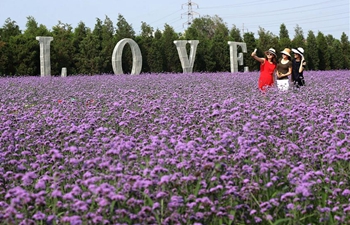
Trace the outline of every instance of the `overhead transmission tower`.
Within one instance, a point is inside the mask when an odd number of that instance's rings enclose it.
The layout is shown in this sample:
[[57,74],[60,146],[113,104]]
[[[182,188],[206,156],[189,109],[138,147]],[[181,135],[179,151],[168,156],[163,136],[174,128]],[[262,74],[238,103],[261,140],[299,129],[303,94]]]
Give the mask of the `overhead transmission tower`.
[[182,13],[181,15],[181,19],[183,15],[187,15],[187,20],[184,24],[183,22],[183,28],[184,26],[185,25],[190,26],[192,23],[194,15],[198,15],[200,14],[192,10],[192,6],[197,6],[195,7],[199,8],[198,4],[197,4],[193,2],[190,1],[192,0],[188,0],[188,3],[186,3],[182,4],[182,10],[186,5],[188,9],[187,13]]
[[244,26],[244,22],[243,25],[242,30],[242,34],[243,36],[246,30],[248,33],[248,28],[245,28]]

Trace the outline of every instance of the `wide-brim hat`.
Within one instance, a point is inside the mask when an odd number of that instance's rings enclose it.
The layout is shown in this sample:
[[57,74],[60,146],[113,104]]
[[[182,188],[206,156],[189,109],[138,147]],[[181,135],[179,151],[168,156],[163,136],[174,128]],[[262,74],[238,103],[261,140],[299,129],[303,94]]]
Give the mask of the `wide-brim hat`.
[[290,57],[291,57],[290,52],[292,51],[288,48],[285,48],[281,53],[286,55]]
[[275,49],[271,48],[267,51],[265,51],[265,55],[267,53],[271,53],[272,54],[276,57],[277,57]]
[[298,47],[297,49],[292,48],[292,52],[293,52],[302,56],[304,55],[304,49],[302,47]]

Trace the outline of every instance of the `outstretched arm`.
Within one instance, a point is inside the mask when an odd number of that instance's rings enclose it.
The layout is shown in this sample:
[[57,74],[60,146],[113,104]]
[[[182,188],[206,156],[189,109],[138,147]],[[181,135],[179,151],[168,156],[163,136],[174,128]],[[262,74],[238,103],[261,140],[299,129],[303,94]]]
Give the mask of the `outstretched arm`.
[[251,53],[251,56],[256,60],[261,63],[262,63],[266,60],[263,58],[257,57],[256,55],[256,51],[255,51]]

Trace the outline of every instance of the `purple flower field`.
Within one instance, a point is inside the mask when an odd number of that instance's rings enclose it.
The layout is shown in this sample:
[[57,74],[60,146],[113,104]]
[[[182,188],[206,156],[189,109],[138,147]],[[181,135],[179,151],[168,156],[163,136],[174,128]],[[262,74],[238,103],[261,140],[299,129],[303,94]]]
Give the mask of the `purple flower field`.
[[0,78],[0,224],[204,224],[347,224],[350,219],[350,71],[306,71],[305,76],[307,86],[285,92],[272,89],[263,94],[257,89],[258,72],[236,73],[153,74],[134,76],[119,76],[113,75],[40,78],[36,77]]

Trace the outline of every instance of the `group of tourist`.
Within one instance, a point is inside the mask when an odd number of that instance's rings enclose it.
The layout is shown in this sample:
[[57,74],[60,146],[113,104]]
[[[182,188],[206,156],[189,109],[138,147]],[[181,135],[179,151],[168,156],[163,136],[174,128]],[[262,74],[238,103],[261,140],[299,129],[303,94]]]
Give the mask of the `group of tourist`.
[[[256,50],[250,55],[260,63],[260,75],[259,79],[258,86],[260,90],[265,91],[267,87],[271,87],[276,83],[278,89],[284,91],[290,89],[290,83],[292,83],[293,87],[298,88],[305,85],[303,73],[306,63],[304,57],[304,49],[300,47],[296,49],[292,49],[286,48],[281,52],[282,58],[277,61],[277,55],[275,49],[271,48],[267,51],[265,51],[265,57],[261,58],[256,56]],[[292,60],[291,51],[294,53],[294,57]]]

